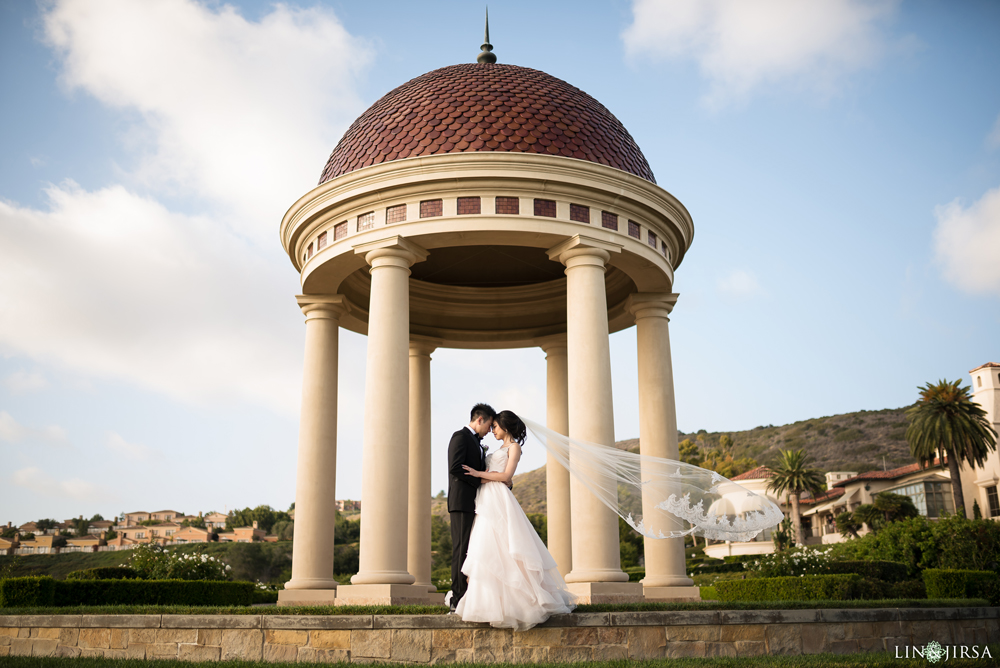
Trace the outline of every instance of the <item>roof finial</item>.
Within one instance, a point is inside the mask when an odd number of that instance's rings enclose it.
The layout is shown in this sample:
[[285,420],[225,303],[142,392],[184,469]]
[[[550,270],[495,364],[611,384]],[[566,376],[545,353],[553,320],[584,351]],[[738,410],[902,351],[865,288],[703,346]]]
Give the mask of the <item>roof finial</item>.
[[488,12],[488,6],[486,12],[486,18],[484,44],[481,47],[482,51],[477,58],[477,62],[482,63],[496,63],[497,59],[496,55],[492,53],[493,46],[490,44],[489,35]]

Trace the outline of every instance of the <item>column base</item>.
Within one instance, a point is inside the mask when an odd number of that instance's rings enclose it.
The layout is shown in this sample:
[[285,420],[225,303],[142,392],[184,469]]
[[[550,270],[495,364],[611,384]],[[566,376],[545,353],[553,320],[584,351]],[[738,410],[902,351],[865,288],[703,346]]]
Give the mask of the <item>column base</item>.
[[664,587],[643,587],[643,591],[646,601],[664,602],[669,601],[701,601],[700,587],[694,586],[666,586]]
[[330,589],[283,589],[278,592],[278,606],[327,606],[336,605],[335,601],[337,596],[337,588]]
[[[427,586],[402,585],[398,584],[370,584],[366,585],[343,585],[338,588],[336,600],[334,604],[339,606],[348,605],[395,605],[430,604],[432,595],[427,591]],[[443,594],[441,600],[443,604]]]
[[568,590],[576,596],[578,604],[617,603],[625,603],[642,602],[644,598],[643,587],[640,583],[626,582],[580,582],[567,584]]

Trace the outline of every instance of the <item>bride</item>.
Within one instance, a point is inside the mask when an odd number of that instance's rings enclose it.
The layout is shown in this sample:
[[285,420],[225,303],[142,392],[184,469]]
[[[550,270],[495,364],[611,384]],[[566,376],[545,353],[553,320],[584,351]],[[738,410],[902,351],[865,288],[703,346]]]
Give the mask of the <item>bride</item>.
[[568,590],[555,562],[507,485],[513,478],[527,433],[525,423],[512,411],[500,411],[493,421],[492,434],[503,445],[487,457],[485,472],[463,466],[467,474],[483,479],[476,496],[476,515],[462,572],[469,578],[467,590],[454,611],[465,621],[489,622],[493,627],[526,630],[545,621],[553,614],[571,612],[575,607],[575,598]]

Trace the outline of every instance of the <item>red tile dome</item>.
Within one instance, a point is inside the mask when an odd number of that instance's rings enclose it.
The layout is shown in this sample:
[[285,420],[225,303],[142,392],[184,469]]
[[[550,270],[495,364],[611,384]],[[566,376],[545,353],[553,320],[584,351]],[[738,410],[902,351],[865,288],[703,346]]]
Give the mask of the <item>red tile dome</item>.
[[593,97],[561,80],[537,70],[506,64],[473,63],[445,67],[412,79],[381,98],[353,123],[332,152],[321,177],[320,184],[360,168],[409,157],[476,151],[493,151],[534,153],[575,158],[614,167],[655,183],[655,178],[639,147],[619,120]]

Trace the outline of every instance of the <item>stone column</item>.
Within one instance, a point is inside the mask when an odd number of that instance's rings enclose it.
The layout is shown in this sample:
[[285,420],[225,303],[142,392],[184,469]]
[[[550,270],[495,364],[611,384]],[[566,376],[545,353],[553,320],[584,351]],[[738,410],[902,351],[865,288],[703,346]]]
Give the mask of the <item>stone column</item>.
[[[668,324],[668,316],[676,302],[677,295],[664,293],[636,293],[629,297],[626,306],[636,319],[637,333],[640,434],[640,453],[647,456],[678,460],[677,425]],[[700,600],[700,591],[686,574],[686,569],[683,538],[654,539],[644,536],[645,576],[642,582],[646,600]],[[643,494],[643,518],[663,517],[664,513],[654,507],[663,499]],[[679,520],[676,526],[667,528],[682,528]]]
[[[614,432],[607,300],[604,275],[611,252],[621,252],[619,246],[578,235],[549,250],[549,257],[566,265],[567,285],[567,364],[569,437],[611,447],[614,445]],[[585,603],[618,602],[642,600],[642,586],[637,583],[628,583],[628,575],[621,570],[617,516],[574,477],[570,478],[571,497],[572,569],[566,578],[571,590]]]
[[295,510],[296,527],[292,567],[292,578],[279,593],[279,605],[333,605],[338,584],[333,578],[337,427],[339,318],[348,311],[342,295],[299,295],[296,300],[306,317],[303,384],[298,453]]
[[437,346],[422,342],[410,341],[409,353],[409,481],[407,570],[415,579],[415,586],[424,586],[429,593],[437,592],[431,581],[431,394],[430,368],[431,354]]
[[409,421],[409,266],[426,258],[426,251],[401,237],[396,236],[356,246],[355,252],[364,256],[371,269],[371,289],[369,301],[362,479],[360,570],[349,586],[339,587],[337,604],[390,605],[426,601],[427,588],[413,586],[415,578],[407,572],[409,446],[406,427]]
[[[572,569],[571,515],[570,510],[570,473],[553,455],[548,455],[546,464],[547,520],[548,549],[558,564],[559,572],[565,577]],[[539,345],[546,354],[547,368],[547,427],[561,434],[569,435],[568,400],[567,351],[566,336],[558,335],[542,340]]]

